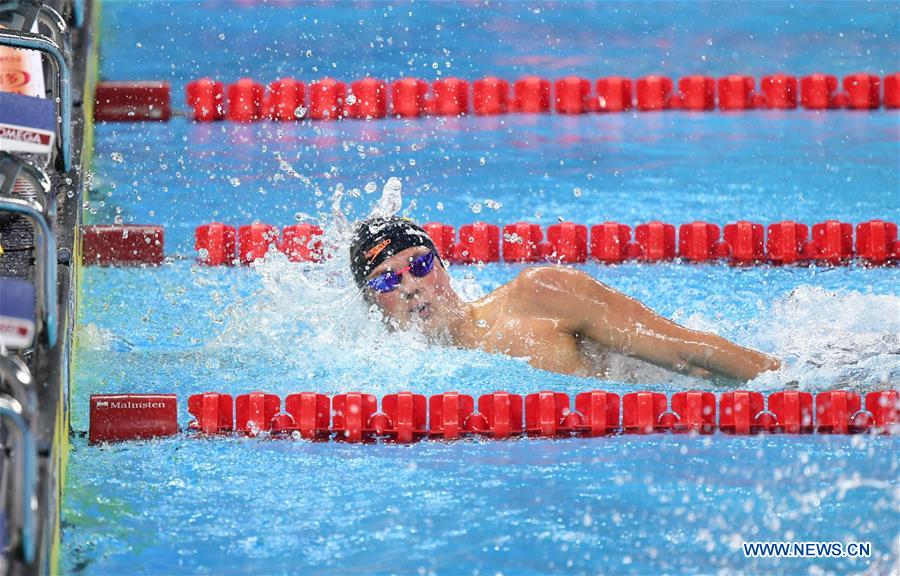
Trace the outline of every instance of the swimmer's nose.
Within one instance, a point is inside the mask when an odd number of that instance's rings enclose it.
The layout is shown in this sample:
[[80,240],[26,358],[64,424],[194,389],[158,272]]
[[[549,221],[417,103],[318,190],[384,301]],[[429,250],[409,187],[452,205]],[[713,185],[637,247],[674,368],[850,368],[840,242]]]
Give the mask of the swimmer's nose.
[[398,288],[405,299],[413,299],[419,292],[419,279],[409,273],[401,275],[401,282]]

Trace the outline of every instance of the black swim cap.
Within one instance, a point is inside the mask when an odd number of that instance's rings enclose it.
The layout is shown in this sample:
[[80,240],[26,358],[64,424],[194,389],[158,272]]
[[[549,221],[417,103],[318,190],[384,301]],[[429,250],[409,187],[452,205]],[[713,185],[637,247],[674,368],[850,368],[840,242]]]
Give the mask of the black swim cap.
[[424,246],[434,250],[435,245],[425,230],[409,219],[394,217],[384,218],[378,217],[365,220],[357,227],[350,248],[350,265],[356,283],[360,288],[364,285],[369,273],[385,260],[397,253],[412,247]]

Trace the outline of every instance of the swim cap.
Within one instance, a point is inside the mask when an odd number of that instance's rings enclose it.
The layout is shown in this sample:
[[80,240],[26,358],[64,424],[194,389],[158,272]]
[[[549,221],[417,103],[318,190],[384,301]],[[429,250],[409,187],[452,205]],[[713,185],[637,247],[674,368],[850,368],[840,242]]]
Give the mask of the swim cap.
[[434,250],[435,246],[426,231],[409,219],[397,217],[382,218],[378,217],[368,219],[360,223],[356,230],[350,248],[350,266],[356,282],[360,288],[364,285],[368,274],[384,261],[395,254],[412,247],[424,246]]

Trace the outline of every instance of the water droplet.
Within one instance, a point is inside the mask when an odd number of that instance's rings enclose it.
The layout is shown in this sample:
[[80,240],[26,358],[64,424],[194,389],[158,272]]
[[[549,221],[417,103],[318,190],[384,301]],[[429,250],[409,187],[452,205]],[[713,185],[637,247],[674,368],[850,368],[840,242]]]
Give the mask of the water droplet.
[[117,152],[110,153],[110,157],[114,162],[121,163],[124,161],[124,157],[121,153]]

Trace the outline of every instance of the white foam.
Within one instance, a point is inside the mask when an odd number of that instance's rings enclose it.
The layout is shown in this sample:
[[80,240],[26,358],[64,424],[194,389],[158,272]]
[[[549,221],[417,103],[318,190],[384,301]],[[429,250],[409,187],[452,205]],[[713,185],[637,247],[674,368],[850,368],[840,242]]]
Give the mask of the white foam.
[[753,384],[765,388],[772,386],[780,387],[795,381],[799,388],[815,391],[836,388],[868,391],[896,385],[900,380],[900,297],[893,295],[881,295],[849,291],[830,291],[819,287],[803,285],[774,302],[769,310],[747,324],[742,331],[750,343],[775,354],[787,362],[787,366],[779,372],[761,375]]

